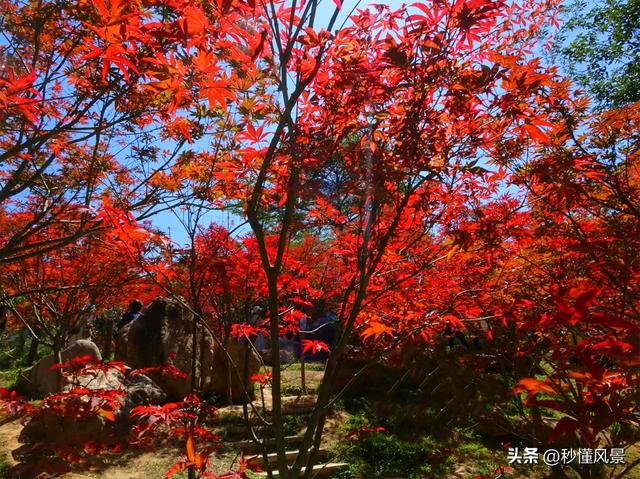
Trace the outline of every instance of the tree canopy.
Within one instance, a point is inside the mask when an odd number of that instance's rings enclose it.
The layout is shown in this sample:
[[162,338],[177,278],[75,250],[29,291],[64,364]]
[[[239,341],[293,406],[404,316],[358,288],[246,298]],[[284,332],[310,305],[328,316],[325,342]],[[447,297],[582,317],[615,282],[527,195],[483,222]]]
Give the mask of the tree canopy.
[[640,3],[636,0],[622,1],[610,0],[593,2],[577,1],[569,3],[566,7],[566,21],[557,40],[556,51],[562,61],[563,66],[569,74],[580,85],[588,90],[600,104],[606,107],[617,107],[640,101]]

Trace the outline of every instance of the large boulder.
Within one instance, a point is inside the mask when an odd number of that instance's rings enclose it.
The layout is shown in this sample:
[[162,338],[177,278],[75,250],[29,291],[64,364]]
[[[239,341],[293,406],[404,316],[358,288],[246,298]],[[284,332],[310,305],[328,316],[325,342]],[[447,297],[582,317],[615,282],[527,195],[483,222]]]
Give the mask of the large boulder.
[[91,393],[75,395],[67,402],[65,408],[61,410],[56,407],[43,409],[27,423],[20,435],[19,442],[27,444],[34,444],[43,443],[49,447],[67,447],[85,444],[90,441],[98,440],[108,443],[116,438],[116,422],[105,414],[96,413],[78,416],[74,411],[76,407],[78,413],[91,405],[94,398],[98,398],[106,391],[124,391],[121,400],[123,405],[126,391],[123,373],[116,370],[110,370],[106,372],[99,371],[94,374],[89,374],[76,377],[73,384],[65,383],[63,390],[68,391],[76,387],[96,391],[95,396]]
[[[121,405],[115,413],[115,418],[109,418],[101,414],[91,414],[79,420],[75,414],[60,414],[60,410],[44,410],[27,423],[20,435],[20,442],[28,445],[43,443],[52,447],[66,447],[83,444],[89,441],[98,439],[107,443],[126,437],[131,428],[130,413],[135,406],[158,405],[163,404],[166,400],[166,394],[147,376],[142,374],[130,375],[125,379],[119,371],[110,371],[106,374],[100,373],[94,375],[78,378],[79,385],[91,389],[122,390]],[[88,404],[91,400],[89,394],[75,398],[76,404],[84,402]]]
[[[250,398],[253,398],[253,384],[249,378],[259,370],[259,359],[247,346],[231,341],[222,348],[183,305],[175,300],[159,297],[152,302],[142,315],[121,330],[117,341],[116,358],[126,362],[132,369],[146,369],[149,376],[167,395],[169,400],[181,400],[192,390],[192,365],[195,358],[195,389],[203,395],[213,395],[231,402],[241,402],[247,398],[243,391],[246,387]],[[158,368],[170,365],[185,373],[188,377],[179,377],[148,368]],[[235,372],[232,364],[241,369],[239,373]]]
[[[29,394],[43,395],[47,395],[59,392],[65,387],[65,383],[59,384],[58,379],[58,371],[49,369],[59,361],[57,361],[53,354],[44,357],[29,370],[20,377],[18,387]],[[97,359],[101,359],[101,355],[97,346],[91,340],[81,339],[70,344],[69,347],[61,352],[61,358],[62,362],[66,362],[78,357],[89,356]]]
[[36,444],[41,443],[48,447],[54,446],[58,447],[82,445],[91,440],[103,440],[110,434],[112,429],[111,422],[101,415],[91,415],[81,420],[72,415],[60,415],[49,411],[45,411],[29,421],[22,430],[19,436],[19,442],[25,444]]

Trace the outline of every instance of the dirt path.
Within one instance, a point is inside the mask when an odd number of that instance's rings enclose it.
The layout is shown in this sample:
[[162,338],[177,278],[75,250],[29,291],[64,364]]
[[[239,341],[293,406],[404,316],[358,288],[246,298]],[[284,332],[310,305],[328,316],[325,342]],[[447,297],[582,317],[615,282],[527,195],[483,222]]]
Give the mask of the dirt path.
[[12,451],[20,447],[20,443],[18,441],[19,434],[22,429],[22,424],[18,419],[1,425],[0,428],[0,461],[11,467],[17,464],[12,455]]

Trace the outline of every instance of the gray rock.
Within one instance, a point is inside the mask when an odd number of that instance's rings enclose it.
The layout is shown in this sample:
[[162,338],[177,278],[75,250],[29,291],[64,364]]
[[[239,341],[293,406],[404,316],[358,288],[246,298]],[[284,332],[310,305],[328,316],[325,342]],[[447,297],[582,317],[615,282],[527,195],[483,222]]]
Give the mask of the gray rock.
[[98,415],[92,415],[82,420],[79,420],[73,416],[60,416],[48,411],[38,415],[28,422],[22,430],[18,439],[20,443],[26,444],[43,443],[47,445],[67,446],[85,444],[87,441],[105,438],[107,430],[111,423],[102,416]]
[[125,381],[123,373],[115,369],[111,369],[106,372],[98,371],[94,374],[90,374],[79,376],[73,380],[73,383],[67,383],[63,388],[64,392],[76,387],[80,387],[92,390],[96,390],[100,389],[107,390],[124,390],[125,388],[124,383]]
[[[58,372],[49,368],[58,362],[52,354],[44,357],[27,372],[25,372],[21,380],[20,388],[30,394],[47,395],[58,392],[67,385],[63,383],[58,385]],[[66,362],[77,357],[89,356],[97,359],[101,359],[101,355],[97,346],[91,340],[82,339],[74,342],[66,349],[61,352],[62,362]]]
[[132,409],[137,406],[158,405],[165,404],[167,396],[161,388],[151,379],[148,376],[141,374],[128,375],[125,387],[126,391],[122,406],[116,413],[116,422],[115,424],[118,435],[125,437],[129,433],[131,426],[130,414]]
[[254,386],[251,376],[259,372],[260,368],[260,361],[256,354],[246,345],[238,343],[234,341],[228,341],[225,345],[226,355],[222,348],[217,348],[216,353],[217,363],[222,367],[213,368],[213,371],[217,371],[218,375],[213,377],[213,383],[217,385],[224,385],[224,390],[219,389],[214,391],[217,395],[224,397],[230,403],[246,402],[247,394],[252,401],[254,398]]
[[166,395],[162,389],[151,379],[147,376],[142,374],[138,374],[134,375],[130,375],[127,379],[126,386],[126,399],[132,404],[136,406],[143,405],[158,405],[163,404],[166,400]]
[[[296,356],[292,352],[285,350],[281,349],[279,352],[280,364],[290,364],[296,362],[297,360]],[[269,366],[273,365],[272,357],[270,348],[259,352],[265,365]]]

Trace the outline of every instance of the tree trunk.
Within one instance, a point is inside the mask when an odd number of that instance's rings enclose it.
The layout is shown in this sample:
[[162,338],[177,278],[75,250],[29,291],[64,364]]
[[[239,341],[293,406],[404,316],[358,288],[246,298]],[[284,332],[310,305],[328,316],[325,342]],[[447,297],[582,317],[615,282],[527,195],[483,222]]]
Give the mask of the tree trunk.
[[197,352],[197,330],[198,318],[194,313],[193,318],[192,341],[191,343],[192,347],[191,370],[191,380],[190,387],[192,393],[196,390],[196,385],[198,384],[196,376],[197,374],[197,361],[198,357]]
[[37,338],[33,337],[32,336],[31,340],[28,354],[25,362],[27,367],[31,367],[33,364],[37,356],[38,347],[39,345],[39,341]]
[[[56,371],[56,377],[57,387],[58,391],[62,391],[63,387],[63,368],[58,368],[54,371]],[[55,359],[55,363],[60,364],[62,363],[61,351],[59,346],[55,345],[53,353]]]
[[110,317],[105,320],[105,323],[103,357],[108,360],[111,358],[112,351],[113,333],[114,326],[113,323],[113,319]]

